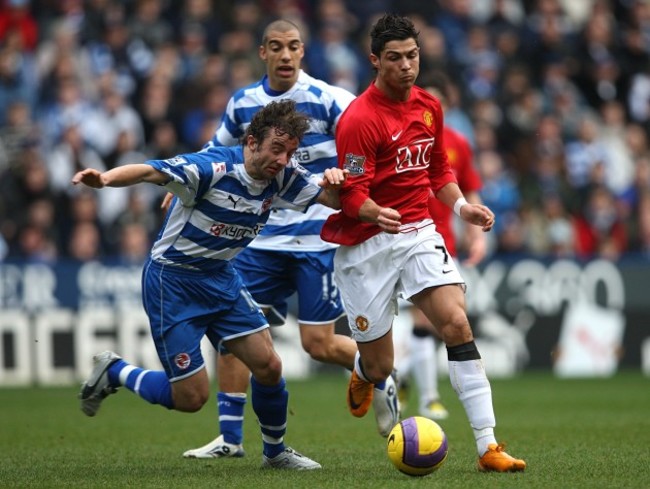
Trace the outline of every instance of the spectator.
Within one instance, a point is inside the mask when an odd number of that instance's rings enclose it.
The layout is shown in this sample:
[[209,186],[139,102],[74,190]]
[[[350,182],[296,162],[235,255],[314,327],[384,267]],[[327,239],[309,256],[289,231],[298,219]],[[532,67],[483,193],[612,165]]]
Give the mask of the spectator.
[[574,218],[574,231],[576,239],[576,253],[579,258],[588,259],[599,257],[616,261],[626,249],[628,240],[627,231],[624,223],[620,218],[617,211],[616,199],[608,188],[602,185],[594,185],[591,189],[581,213]]
[[154,50],[160,46],[173,40],[173,32],[171,24],[163,17],[163,12],[164,4],[163,0],[136,0],[133,16],[128,20],[129,29],[133,38],[142,40],[150,50]]
[[[230,96],[230,90],[225,84],[215,84],[206,92],[204,92],[204,102],[196,109],[189,112],[185,117],[183,123],[183,143],[192,151],[200,149],[206,141],[211,139],[224,112]],[[204,131],[208,131],[209,136],[206,139]]]
[[483,187],[479,193],[484,204],[495,213],[495,224],[492,232],[488,236],[488,242],[493,251],[498,244],[494,242],[494,239],[500,240],[500,236],[506,229],[506,223],[512,223],[517,218],[520,202],[520,196],[515,182],[504,167],[504,162],[501,156],[495,151],[487,151],[476,154],[477,166],[483,182]]
[[30,11],[30,0],[3,0],[3,4],[0,8],[0,43],[6,43],[8,36],[16,35],[21,47],[27,52],[33,52],[36,47],[38,40],[38,26]]
[[48,153],[47,162],[51,187],[56,192],[70,193],[72,190],[70,183],[72,176],[79,171],[86,168],[94,168],[101,172],[106,170],[104,162],[100,156],[84,139],[78,123],[73,121],[63,129],[63,133],[60,142],[53,147]]

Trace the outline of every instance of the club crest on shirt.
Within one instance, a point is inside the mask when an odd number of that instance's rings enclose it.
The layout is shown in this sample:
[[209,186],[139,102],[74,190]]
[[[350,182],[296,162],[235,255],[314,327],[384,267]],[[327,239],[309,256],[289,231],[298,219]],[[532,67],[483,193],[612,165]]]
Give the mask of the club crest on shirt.
[[217,174],[220,173],[225,173],[226,171],[226,164],[223,162],[212,162],[211,164],[213,169],[213,173]]
[[359,331],[364,332],[368,329],[369,325],[369,322],[367,318],[361,315],[358,315],[355,320],[355,324]]
[[348,152],[345,156],[344,169],[349,171],[350,176],[358,176],[364,174],[365,171],[364,166],[366,160],[366,156],[355,155]]
[[431,127],[431,126],[433,123],[433,114],[429,111],[427,110],[423,112],[423,120],[427,127]]
[[187,163],[186,159],[180,156],[177,156],[166,160],[169,164],[174,166],[179,165],[181,165]]
[[262,203],[261,207],[260,214],[264,214],[266,212],[270,209],[273,202],[273,199],[271,198],[266,198]]

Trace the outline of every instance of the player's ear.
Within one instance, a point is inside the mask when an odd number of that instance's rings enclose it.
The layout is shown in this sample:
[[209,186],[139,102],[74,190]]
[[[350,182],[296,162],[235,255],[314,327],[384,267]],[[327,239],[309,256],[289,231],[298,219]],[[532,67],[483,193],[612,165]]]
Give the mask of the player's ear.
[[254,136],[250,135],[246,136],[246,146],[247,146],[249,150],[254,151],[257,149],[257,142]]
[[378,70],[379,68],[379,59],[375,54],[371,53],[369,55],[369,59],[374,69]]

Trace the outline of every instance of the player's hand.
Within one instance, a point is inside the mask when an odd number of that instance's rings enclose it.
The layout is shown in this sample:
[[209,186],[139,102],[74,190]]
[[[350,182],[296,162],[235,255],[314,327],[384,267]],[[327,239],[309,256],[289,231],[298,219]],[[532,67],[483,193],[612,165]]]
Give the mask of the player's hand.
[[385,207],[380,209],[378,214],[376,223],[382,230],[386,232],[391,234],[395,234],[399,233],[400,228],[401,224],[401,216],[397,210],[390,208]]
[[495,219],[494,213],[487,207],[481,204],[466,204],[461,207],[461,216],[463,220],[470,223],[481,227],[484,232],[490,231],[494,225]]
[[174,194],[170,192],[167,192],[162,201],[160,207],[165,213],[168,211],[174,196]]
[[94,188],[100,189],[105,186],[104,182],[102,179],[102,173],[97,170],[89,168],[76,173],[72,179],[72,184],[75,185],[82,183],[87,186]]
[[329,168],[325,170],[323,176],[323,180],[318,184],[324,188],[337,189],[341,187],[345,182],[349,174],[349,170],[342,170],[338,168]]

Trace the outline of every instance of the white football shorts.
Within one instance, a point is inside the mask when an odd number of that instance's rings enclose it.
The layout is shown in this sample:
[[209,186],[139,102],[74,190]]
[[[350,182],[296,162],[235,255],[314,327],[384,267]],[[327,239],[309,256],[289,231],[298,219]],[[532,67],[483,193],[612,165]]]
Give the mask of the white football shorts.
[[334,260],[335,277],[346,311],[352,338],[358,342],[369,342],[384,336],[390,329],[397,310],[397,297],[408,299],[426,288],[452,284],[465,284],[453,259],[446,249],[442,236],[437,232],[432,220],[425,220],[420,222],[403,225],[399,234],[380,233],[356,246],[341,246],[337,249]]

